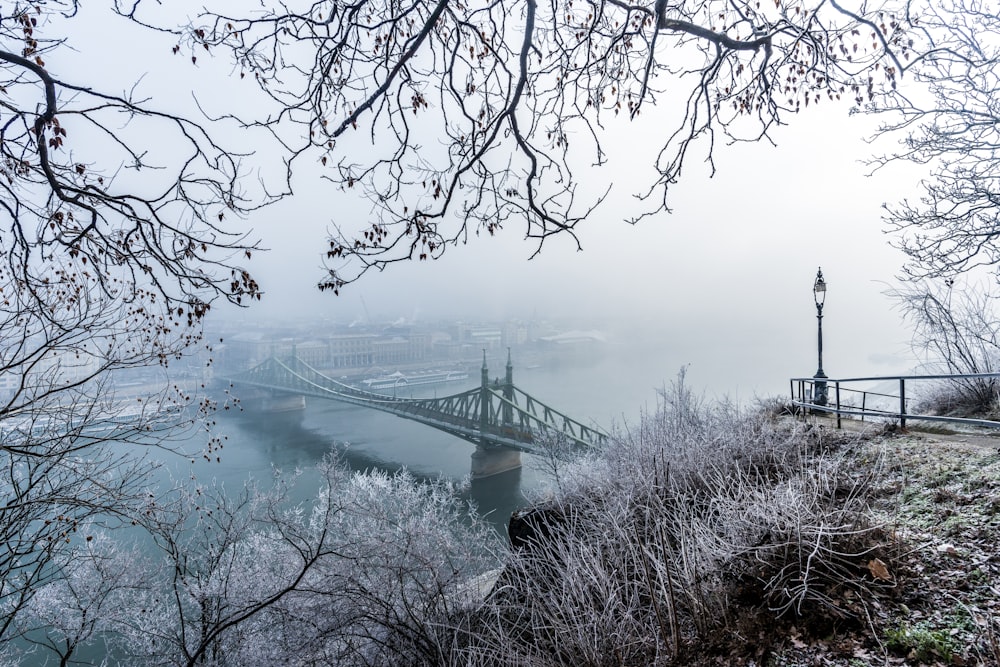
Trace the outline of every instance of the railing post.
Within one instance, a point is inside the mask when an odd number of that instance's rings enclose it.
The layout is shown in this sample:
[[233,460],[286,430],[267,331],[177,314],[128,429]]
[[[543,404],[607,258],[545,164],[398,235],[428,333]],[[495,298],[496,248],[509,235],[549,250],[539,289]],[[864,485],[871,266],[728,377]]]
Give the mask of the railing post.
[[905,378],[900,377],[899,381],[900,387],[900,411],[899,415],[900,419],[900,428],[905,430],[906,422],[906,408],[905,403],[906,399],[905,394]]
[[841,415],[840,388],[840,384],[839,380],[835,382],[835,400],[837,412],[837,428],[840,429],[842,428],[841,419]]
[[866,406],[866,402],[867,392],[862,392],[862,408],[861,421],[864,422],[865,420]]

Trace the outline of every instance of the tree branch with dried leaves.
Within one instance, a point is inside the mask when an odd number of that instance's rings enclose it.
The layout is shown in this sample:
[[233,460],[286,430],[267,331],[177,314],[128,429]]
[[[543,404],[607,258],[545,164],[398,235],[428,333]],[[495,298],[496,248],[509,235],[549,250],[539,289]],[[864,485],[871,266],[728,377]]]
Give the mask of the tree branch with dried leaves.
[[150,101],[98,89],[99,80],[74,81],[78,57],[66,40],[79,18],[76,0],[6,3],[0,18],[0,414],[0,530],[6,550],[0,561],[0,644],[20,632],[16,619],[40,588],[57,577],[82,535],[77,529],[92,519],[121,524],[137,502],[150,466],[109,447],[110,442],[169,447],[157,427],[168,410],[192,404],[198,414],[211,405],[183,389],[155,389],[125,405],[111,378],[115,372],[146,366],[164,365],[201,345],[201,320],[217,298],[243,303],[259,297],[261,289],[242,263],[255,248],[240,218],[275,198],[255,195],[243,181],[242,155],[223,146],[199,119],[157,109]]
[[[540,248],[554,234],[576,238],[576,229],[624,186],[641,201],[630,222],[669,211],[668,195],[695,151],[712,166],[717,141],[757,141],[807,107],[834,100],[860,106],[882,89],[893,89],[912,51],[907,6],[852,12],[830,2],[614,2],[472,2],[409,0],[405,2],[267,4],[252,16],[207,9],[189,25],[174,29],[180,49],[226,57],[268,96],[271,104],[258,115],[240,116],[244,124],[270,129],[291,152],[290,162],[317,166],[332,187],[370,203],[372,214],[365,220],[334,218],[336,230],[326,252],[328,272],[319,287],[337,292],[372,269],[381,270],[395,262],[432,259],[475,234],[490,235],[515,224]],[[615,166],[608,149],[623,140],[659,149],[649,158],[647,186],[615,183],[615,175],[592,167]],[[167,29],[143,13],[151,8],[140,0],[118,10],[136,21]],[[637,130],[639,114],[663,113],[662,131]]]

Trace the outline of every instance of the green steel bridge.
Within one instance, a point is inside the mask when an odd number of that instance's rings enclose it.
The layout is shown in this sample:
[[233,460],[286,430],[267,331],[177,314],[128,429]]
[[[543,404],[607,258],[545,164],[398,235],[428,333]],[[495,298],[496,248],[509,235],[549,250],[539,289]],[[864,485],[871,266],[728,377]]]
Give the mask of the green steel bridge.
[[505,379],[489,380],[485,351],[480,387],[440,398],[397,398],[362,390],[330,378],[298,358],[294,353],[284,360],[273,356],[254,368],[226,379],[236,387],[253,387],[274,392],[326,399],[378,410],[433,427],[477,445],[472,464],[472,477],[483,477],[520,466],[520,452],[539,454],[553,452],[552,443],[588,448],[603,444],[607,437],[603,431],[575,420],[547,405],[516,387],[513,382],[513,367],[508,353]]

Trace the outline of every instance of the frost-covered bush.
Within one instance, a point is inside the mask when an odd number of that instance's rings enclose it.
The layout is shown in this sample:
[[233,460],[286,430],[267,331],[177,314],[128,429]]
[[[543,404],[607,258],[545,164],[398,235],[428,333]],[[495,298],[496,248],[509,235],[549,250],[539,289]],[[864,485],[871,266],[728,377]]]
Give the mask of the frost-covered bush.
[[748,624],[770,622],[781,616],[804,617],[813,622],[859,616],[872,578],[863,578],[864,564],[883,545],[880,531],[866,522],[866,475],[845,464],[835,449],[845,443],[793,422],[776,422],[767,411],[745,410],[726,402],[709,404],[691,393],[681,376],[664,394],[656,412],[645,416],[636,428],[618,434],[602,453],[561,469],[555,489],[519,518],[517,546],[487,605],[481,610],[474,641],[466,656],[471,664],[589,665],[622,664],[684,664],[685,647],[710,645],[729,631],[750,631]]
[[972,418],[996,419],[1000,414],[1000,378],[990,377],[962,380],[941,380],[923,389],[917,397],[914,408],[917,414]]
[[[692,646],[704,651],[729,636],[754,636],[780,619],[792,619],[801,628],[862,618],[879,570],[870,565],[883,554],[884,535],[867,521],[867,482],[874,469],[850,465],[851,436],[836,436],[775,415],[773,410],[747,410],[727,402],[707,403],[685,387],[683,375],[662,394],[657,410],[631,429],[618,432],[605,449],[570,463],[552,457],[553,484],[512,522],[513,546],[502,548],[492,531],[467,512],[448,483],[421,484],[406,474],[350,473],[332,459],[321,466],[323,488],[311,506],[290,505],[285,483],[232,495],[213,489],[179,490],[150,504],[136,519],[156,544],[156,555],[117,552],[109,540],[99,539],[64,578],[39,594],[35,614],[49,650],[73,641],[106,641],[128,664],[145,665],[622,665],[687,664]],[[502,566],[494,588],[483,596],[478,574]],[[102,583],[70,590],[69,585],[89,573]],[[58,601],[71,600],[62,617]],[[85,624],[83,610],[98,620]]]
[[912,348],[924,357],[924,369],[927,373],[974,377],[956,377],[936,382],[922,391],[915,407],[917,413],[966,417],[995,417],[1000,410],[1000,377],[990,375],[1000,371],[1000,329],[997,316],[997,296],[990,285],[951,280],[942,283],[926,282],[911,284],[890,292],[904,316],[913,326]]
[[[446,482],[420,483],[406,473],[351,473],[334,459],[322,463],[323,486],[310,508],[288,503],[288,486],[281,481],[265,491],[250,484],[235,496],[217,488],[176,489],[170,497],[156,500],[138,520],[152,537],[156,550],[118,552],[110,540],[99,539],[100,549],[81,550],[66,576],[38,593],[35,620],[47,645],[58,647],[81,635],[81,610],[90,609],[95,620],[84,639],[103,638],[111,647],[111,655],[130,665],[351,665],[442,664],[457,638],[453,625],[475,602],[462,587],[471,577],[496,566],[495,545],[498,537],[458,500],[454,487]],[[69,592],[89,575],[93,591]]]

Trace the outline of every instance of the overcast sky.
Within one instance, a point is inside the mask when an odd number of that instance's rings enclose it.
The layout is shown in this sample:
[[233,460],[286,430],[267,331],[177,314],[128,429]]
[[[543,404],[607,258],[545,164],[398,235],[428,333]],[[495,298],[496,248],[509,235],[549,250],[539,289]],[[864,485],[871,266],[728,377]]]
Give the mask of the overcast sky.
[[[718,147],[716,177],[709,179],[696,151],[672,195],[673,212],[632,227],[624,222],[618,203],[611,201],[580,227],[581,253],[568,238],[548,243],[542,255],[528,262],[535,247],[523,239],[524,229],[511,222],[497,239],[470,238],[468,246],[449,249],[442,261],[393,266],[345,289],[340,297],[315,291],[328,232],[334,219],[368,220],[369,204],[332,191],[306,169],[296,180],[297,196],[256,214],[247,221],[271,252],[256,256],[251,267],[267,291],[263,302],[241,316],[292,317],[321,314],[346,323],[363,314],[365,304],[373,317],[432,321],[442,318],[478,319],[589,316],[612,320],[619,330],[659,345],[674,363],[691,363],[694,377],[730,373],[741,391],[783,390],[790,375],[811,375],[816,369],[816,321],[811,289],[817,267],[822,265],[829,287],[825,316],[825,370],[833,377],[910,371],[909,334],[884,291],[893,285],[903,257],[890,247],[881,219],[881,205],[914,194],[919,171],[903,167],[867,178],[861,161],[873,150],[861,140],[875,126],[870,118],[848,117],[848,107],[828,105],[793,118],[793,124],[774,133],[778,148],[763,144]],[[126,31],[101,35],[106,52],[62,67],[104,68],[104,62],[119,62],[114,71],[123,83],[146,72],[141,91],[170,106],[187,97],[186,89],[229,67],[222,62],[186,66],[177,60],[117,60],[138,41],[157,38]],[[642,125],[623,129],[615,142],[619,159],[595,177],[597,183],[613,181],[624,198],[631,192],[630,184],[650,178],[637,165],[649,165],[644,134],[664,130],[656,116],[669,110],[646,107]],[[211,110],[234,104],[233,91],[217,84],[200,99]],[[76,40],[89,50],[98,42],[82,34]],[[169,39],[155,49],[169,54]],[[706,382],[718,392],[726,383]]]
[[[893,285],[903,257],[890,246],[880,218],[882,204],[914,192],[917,174],[913,168],[892,170],[869,177],[860,161],[872,149],[860,139],[871,126],[870,119],[847,118],[846,109],[829,108],[777,132],[778,148],[762,144],[724,148],[717,155],[718,173],[710,180],[694,166],[674,189],[674,213],[628,226],[613,205],[605,206],[580,229],[582,253],[567,239],[547,245],[541,255],[529,261],[534,248],[516,225],[510,225],[498,239],[471,238],[469,245],[450,249],[441,261],[396,265],[346,288],[340,297],[313,292],[331,214],[321,193],[307,193],[253,219],[272,251],[254,264],[269,292],[259,312],[292,316],[304,309],[346,321],[363,314],[362,296],[373,317],[433,320],[440,317],[481,318],[584,315],[607,316],[642,338],[661,340],[694,366],[738,369],[742,383],[749,376],[811,375],[816,369],[816,321],[811,284],[820,265],[829,285],[824,322],[826,371],[832,376],[888,374],[910,371],[909,335],[884,291]],[[620,185],[633,177],[624,169],[610,177]],[[358,216],[363,216],[367,205],[357,201]]]

